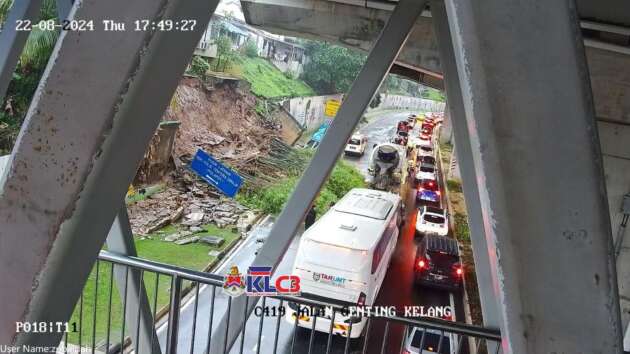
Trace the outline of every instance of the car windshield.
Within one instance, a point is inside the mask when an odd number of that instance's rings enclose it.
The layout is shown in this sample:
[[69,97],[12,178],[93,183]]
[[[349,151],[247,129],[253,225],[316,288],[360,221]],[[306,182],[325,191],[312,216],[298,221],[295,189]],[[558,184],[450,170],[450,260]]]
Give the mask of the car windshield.
[[432,152],[432,148],[430,147],[424,146],[420,148],[422,149],[422,150],[426,152]]
[[350,139],[348,142],[348,144],[355,145],[360,145],[361,143],[359,139]]
[[439,216],[431,214],[425,214],[424,216],[424,220],[431,223],[439,224],[443,224],[445,221],[445,219],[441,216]]
[[421,172],[427,172],[431,173],[434,172],[434,168],[433,167],[425,166],[421,166],[420,169]]
[[[442,341],[439,353],[442,354],[450,354],[450,339],[446,336],[441,336],[435,333],[425,332],[422,330],[417,330],[413,336],[411,346],[415,348],[420,348],[422,342],[422,350],[433,352],[437,352],[440,340],[440,337],[442,337]],[[422,339],[424,332],[424,342]]]
[[423,162],[433,164],[435,163],[435,159],[433,157],[429,156],[424,156],[422,160]]

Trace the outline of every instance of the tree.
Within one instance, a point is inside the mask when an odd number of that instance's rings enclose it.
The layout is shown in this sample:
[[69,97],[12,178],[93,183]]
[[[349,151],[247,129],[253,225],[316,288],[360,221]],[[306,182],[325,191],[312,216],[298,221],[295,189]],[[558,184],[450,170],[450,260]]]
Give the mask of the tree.
[[[7,90],[6,97],[1,97],[0,104],[0,155],[11,150],[25,114],[59,35],[59,30],[47,31],[33,26],[28,39],[20,56],[17,66]],[[34,23],[58,18],[55,0],[44,0],[40,8],[39,17]],[[0,0],[0,27],[4,24],[14,0]]]
[[244,48],[243,51],[246,56],[252,58],[254,58],[258,56],[258,47],[256,43],[253,39],[249,38],[248,38],[244,44]]
[[348,91],[352,83],[358,74],[366,59],[365,55],[360,54],[343,47],[329,44],[325,42],[308,41],[306,44],[306,53],[308,57],[308,63],[304,66],[303,80],[313,88],[318,94],[328,94],[343,93]]
[[373,109],[378,107],[381,103],[381,94],[379,93],[377,93],[372,99],[369,104],[369,107]]
[[235,54],[232,48],[232,41],[229,37],[225,35],[221,35],[215,42],[217,46],[217,55],[215,69],[217,71],[223,71],[231,65],[235,58]]

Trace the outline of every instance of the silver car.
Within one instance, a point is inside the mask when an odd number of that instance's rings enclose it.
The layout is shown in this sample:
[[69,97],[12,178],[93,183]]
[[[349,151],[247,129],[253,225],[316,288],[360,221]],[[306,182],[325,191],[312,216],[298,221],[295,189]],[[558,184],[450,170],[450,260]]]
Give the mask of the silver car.
[[446,354],[454,354],[457,346],[457,341],[455,335],[437,330],[413,327],[405,340],[402,354],[431,354],[435,353]]

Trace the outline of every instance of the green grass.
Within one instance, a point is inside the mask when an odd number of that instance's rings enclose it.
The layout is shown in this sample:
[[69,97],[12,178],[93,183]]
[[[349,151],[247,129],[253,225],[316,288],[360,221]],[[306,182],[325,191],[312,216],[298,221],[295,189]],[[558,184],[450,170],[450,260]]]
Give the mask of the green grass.
[[[335,202],[345,195],[351,189],[365,187],[364,178],[357,169],[343,160],[339,160],[336,165],[328,180],[320,192],[315,203],[317,214],[319,216],[323,215],[329,208],[332,203]],[[285,178],[270,186],[253,190],[249,190],[239,194],[236,199],[241,203],[251,208],[259,209],[267,213],[278,215],[279,214],[296,186],[299,175],[293,175]]]
[[[123,310],[123,304],[117,284],[113,281],[111,313],[109,310],[109,294],[112,266],[107,262],[99,262],[98,291],[96,293],[96,265],[92,271],[83,292],[83,313],[80,317],[80,301],[76,306],[73,314],[70,323],[76,322],[77,329],[81,326],[81,345],[91,347],[94,318],[94,304],[96,300],[96,322],[95,341],[97,345],[106,341],[108,317],[111,322],[110,343],[120,342],[121,337]],[[221,247],[213,247],[206,244],[196,243],[185,245],[178,245],[161,240],[166,236],[177,231],[177,227],[171,225],[151,235],[145,239],[136,239],[136,246],[139,257],[155,261],[201,271],[216,258],[207,255],[210,250],[223,250],[236,241],[239,235],[228,229],[220,229],[213,225],[206,225],[202,227],[210,234],[223,237],[225,241]],[[170,277],[161,274],[158,280],[157,303],[157,310],[168,304],[170,295]],[[145,273],[143,277],[151,309],[154,310],[154,301],[156,294],[156,273]],[[68,341],[75,344],[79,344],[79,333],[69,333]],[[128,297],[137,296],[128,291]],[[130,335],[129,329],[125,328],[126,335]],[[187,286],[190,282],[184,282],[183,287]]]
[[294,79],[288,77],[267,60],[260,58],[252,58],[240,56],[235,60],[234,66],[238,66],[234,70],[240,72],[241,76],[251,84],[251,91],[257,96],[265,98],[298,97],[309,96],[315,95],[313,89],[300,80]]
[[429,88],[426,89],[426,90],[422,92],[422,96],[423,98],[441,102],[445,102],[446,98],[443,92],[435,89]]
[[455,212],[454,219],[454,223],[456,238],[461,241],[462,240],[470,242],[470,234],[469,227],[466,215],[461,213]]

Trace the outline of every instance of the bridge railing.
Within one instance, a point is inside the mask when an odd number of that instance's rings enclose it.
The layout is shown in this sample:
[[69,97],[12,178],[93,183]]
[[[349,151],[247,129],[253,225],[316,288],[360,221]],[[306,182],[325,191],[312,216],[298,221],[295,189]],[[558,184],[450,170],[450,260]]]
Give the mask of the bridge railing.
[[[133,352],[138,353],[192,354],[208,352],[217,322],[227,312],[231,311],[232,298],[223,292],[224,277],[105,251],[101,251],[99,258],[86,285],[58,349],[60,353],[84,352],[101,353]],[[247,301],[258,301],[258,305],[234,344],[223,343],[224,353],[406,353],[418,353],[417,348],[422,347],[435,353],[470,353],[483,352],[488,342],[501,342],[500,331],[440,319],[424,317],[409,318],[398,312],[368,317],[359,338],[352,338],[352,325],[358,320],[338,320],[348,309],[348,304],[299,296],[249,296]],[[298,327],[298,318],[286,316],[287,308],[295,309],[297,305],[301,309],[326,309],[325,313],[313,311],[310,324],[315,328],[317,320],[325,318],[331,324],[327,333]],[[113,281],[115,277],[123,277],[124,282]],[[346,335],[339,335],[341,327]],[[416,339],[410,338],[412,331]],[[412,342],[416,350],[410,349]]]

